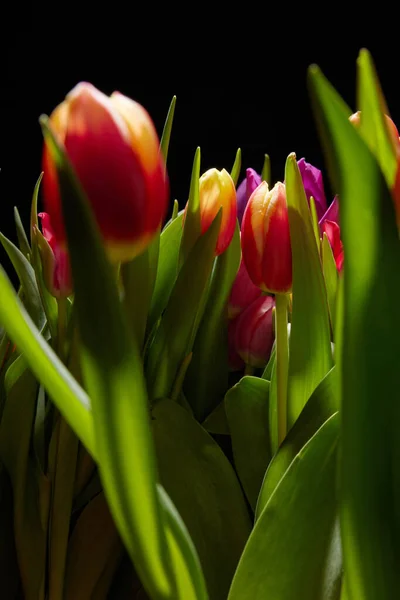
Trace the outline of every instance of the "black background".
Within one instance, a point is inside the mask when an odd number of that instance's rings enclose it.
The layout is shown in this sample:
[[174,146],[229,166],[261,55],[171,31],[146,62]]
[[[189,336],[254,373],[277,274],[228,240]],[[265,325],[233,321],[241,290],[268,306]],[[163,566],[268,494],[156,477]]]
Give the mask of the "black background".
[[[359,27],[348,33],[338,26],[330,32],[315,25],[298,37],[290,36],[280,23],[267,29],[252,16],[250,29],[248,13],[238,16],[234,30],[213,16],[192,35],[190,20],[183,23],[179,33],[186,32],[182,39],[166,27],[156,33],[151,20],[129,22],[128,16],[104,13],[96,26],[90,19],[82,20],[79,12],[65,19],[66,3],[53,14],[54,7],[42,15],[36,12],[12,18],[21,26],[14,29],[5,50],[6,66],[2,81],[1,108],[0,230],[14,241],[13,206],[17,205],[24,221],[28,221],[31,193],[41,167],[41,135],[38,118],[41,113],[49,114],[78,81],[88,80],[108,95],[116,89],[143,104],[151,114],[160,135],[172,95],[178,96],[168,164],[171,187],[171,200],[177,197],[182,207],[186,200],[194,151],[200,145],[202,153],[202,171],[213,166],[230,170],[238,147],[242,149],[242,177],[247,166],[261,170],[264,153],[271,154],[273,180],[283,180],[286,156],[292,151],[324,170],[324,163],[312,114],[307,86],[307,67],[316,62],[351,107],[355,109],[356,58],[361,47],[366,47],[372,52],[392,116],[400,124],[400,91],[398,80],[396,34],[376,27],[371,34]],[[227,38],[219,39],[222,49],[214,50],[212,44],[223,31]],[[8,261],[0,248],[0,261],[9,270]],[[333,193],[326,179],[327,197]],[[391,46],[383,45],[382,38],[391,40]],[[57,28],[61,19],[65,28]]]

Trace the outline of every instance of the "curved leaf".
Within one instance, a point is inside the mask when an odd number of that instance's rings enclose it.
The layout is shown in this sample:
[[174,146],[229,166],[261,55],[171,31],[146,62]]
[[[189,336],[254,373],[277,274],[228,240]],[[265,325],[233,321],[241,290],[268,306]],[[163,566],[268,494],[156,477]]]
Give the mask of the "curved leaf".
[[333,367],[317,387],[303,409],[299,417],[275,455],[266,472],[258,499],[255,517],[257,519],[291,463],[302,448],[330,416],[339,410],[339,394],[336,367]]
[[180,270],[160,323],[148,352],[146,370],[146,376],[150,399],[169,397],[178,374],[182,365],[192,350],[194,340],[204,308],[204,302],[208,289],[208,284],[214,259],[215,248],[220,226],[221,214],[221,209],[209,229],[198,239]]
[[235,187],[236,187],[239,177],[241,169],[242,156],[241,155],[241,150],[242,149],[238,148],[235,158],[235,159],[231,172],[231,177],[234,183]]
[[[41,497],[39,490],[40,483],[37,479],[34,466],[29,454],[31,441],[31,434],[35,417],[38,383],[32,372],[28,370],[24,357],[20,356],[10,367],[9,380],[14,383],[8,390],[0,431],[0,458],[6,467],[12,483],[13,492],[14,524],[15,540],[21,579],[25,598],[29,600],[39,599],[45,600],[45,581],[47,534],[47,510],[49,502],[50,489],[48,485],[46,498]],[[42,523],[42,510],[46,516]]]
[[156,489],[157,474],[154,447],[152,443],[146,389],[137,342],[130,335],[120,301],[115,276],[102,245],[101,238],[87,201],[72,168],[49,128],[48,119],[42,117],[41,121],[44,137],[57,169],[75,289],[74,306],[77,312],[80,334],[80,354],[84,379],[91,398],[97,457],[101,477],[108,502],[119,531],[147,591],[155,598],[173,598],[174,591],[161,512]]
[[359,110],[361,110],[360,129],[360,133],[370,150],[374,155],[385,177],[388,187],[391,188],[394,183],[397,169],[398,159],[396,148],[387,124],[385,115],[388,115],[388,110],[386,104],[370,53],[365,49],[361,51],[357,61],[357,101]]
[[175,219],[170,221],[160,235],[160,243],[158,264],[155,283],[147,325],[147,332],[151,331],[160,317],[167,304],[176,279],[178,264],[179,249],[181,241],[183,225],[182,224],[183,214],[179,214]]
[[287,159],[285,173],[286,189],[292,250],[293,280],[293,302],[289,348],[288,407],[288,430],[294,424],[302,409],[314,390],[333,365],[331,346],[329,312],[325,285],[322,272],[321,263],[312,225],[310,212],[295,155],[291,154]]
[[201,234],[200,209],[199,187],[200,169],[200,148],[197,148],[194,159],[191,178],[189,197],[185,211],[185,218],[179,253],[179,269],[186,260],[195,244]]
[[341,482],[341,520],[348,599],[387,600],[397,597],[400,586],[400,573],[396,566],[400,561],[400,439],[398,433],[400,418],[400,405],[394,395],[398,387],[398,357],[400,353],[400,314],[395,299],[400,296],[400,246],[393,203],[381,170],[376,159],[348,118],[347,107],[316,66],[309,73],[315,111],[333,182],[340,195],[341,209],[341,230],[346,260],[341,301],[342,310],[338,311],[337,354],[341,383],[342,417]]
[[91,454],[95,456],[95,448],[89,398],[69,372],[40,333],[22,305],[4,271],[0,265],[0,295],[2,299],[0,303],[0,320],[9,336],[22,352],[31,370],[46,389],[56,405]]
[[212,438],[189,414],[186,410],[171,400],[161,400],[155,404],[152,413],[152,424],[159,465],[161,482],[177,508],[192,538],[201,562],[211,600],[226,600],[228,589],[236,566],[250,531],[250,520],[242,491],[232,467],[220,448]]
[[166,163],[167,160],[170,140],[173,122],[175,110],[176,102],[176,96],[174,95],[171,101],[166,119],[164,126],[163,131],[160,142],[160,150]]
[[[67,568],[66,567],[64,599],[69,600],[86,600],[93,597],[94,591],[103,571],[106,567],[107,563],[111,561],[114,556],[121,558],[123,547],[107,505],[103,491],[89,502],[80,515],[73,529],[68,547]],[[119,564],[114,562],[113,562],[115,570]]]
[[14,219],[16,226],[17,236],[18,240],[19,248],[24,256],[29,260],[30,260],[31,249],[27,238],[25,230],[23,226],[19,212],[17,208],[18,207],[14,207]]
[[227,302],[239,267],[241,254],[239,228],[237,224],[233,239],[225,252],[216,258],[212,274],[206,303],[193,348],[193,355],[186,375],[184,388],[189,402],[197,419],[201,421],[221,402],[228,387],[229,366],[228,361],[228,333]]
[[269,417],[269,392],[270,386],[269,381],[254,376],[245,376],[233,387],[227,393],[225,397],[225,409],[231,435],[234,463],[247,498],[253,510],[255,509],[262,482],[271,457],[271,448],[268,423]]
[[242,600],[247,597],[256,600],[274,599],[285,600],[331,600],[332,581],[340,579],[341,567],[337,560],[327,564],[332,555],[331,545],[334,540],[336,508],[336,450],[338,438],[339,421],[337,413],[325,423],[301,451],[286,472],[258,519],[247,543],[233,580],[228,600]]
[[35,323],[37,327],[41,330],[45,322],[45,317],[38,288],[35,277],[34,269],[23,254],[13,243],[0,233],[0,240],[10,259],[16,271],[24,293],[24,303],[29,314]]

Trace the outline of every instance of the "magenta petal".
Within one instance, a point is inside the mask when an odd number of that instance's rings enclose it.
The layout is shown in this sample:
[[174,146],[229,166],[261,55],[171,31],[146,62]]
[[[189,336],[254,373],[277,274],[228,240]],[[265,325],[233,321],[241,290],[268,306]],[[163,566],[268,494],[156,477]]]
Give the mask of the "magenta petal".
[[339,207],[338,196],[335,196],[334,199],[321,219],[320,218],[319,224],[320,226],[327,220],[334,222],[340,225],[339,216]]
[[309,200],[311,196],[314,198],[318,219],[321,219],[327,208],[327,203],[324,190],[322,172],[311,164],[306,162],[304,158],[301,158],[297,163],[299,168],[307,198]]
[[246,177],[241,183],[237,189],[237,215],[240,226],[242,221],[243,215],[249,199],[251,195],[261,182],[261,177],[253,168],[248,168],[246,171]]

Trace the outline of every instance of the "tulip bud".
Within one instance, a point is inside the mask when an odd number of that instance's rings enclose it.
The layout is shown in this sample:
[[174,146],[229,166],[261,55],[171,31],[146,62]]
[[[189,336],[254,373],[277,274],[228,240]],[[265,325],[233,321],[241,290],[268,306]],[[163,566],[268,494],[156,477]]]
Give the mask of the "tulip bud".
[[321,226],[321,231],[322,235],[326,233],[329,242],[332,249],[333,255],[335,260],[336,266],[339,272],[343,269],[344,255],[344,251],[343,246],[340,235],[340,228],[338,224],[329,220],[325,220]]
[[274,340],[273,309],[275,302],[271,296],[261,296],[250,304],[238,318],[235,333],[235,347],[237,352],[247,365],[257,368],[264,368],[266,365],[270,356]]
[[243,215],[249,199],[251,195],[261,182],[262,181],[261,177],[254,169],[248,168],[246,171],[246,178],[242,181],[237,190],[237,216],[240,226],[242,222]]
[[306,162],[304,158],[303,158],[298,161],[298,165],[307,199],[309,202],[311,195],[314,199],[318,219],[321,219],[326,211],[327,207],[327,203],[323,183],[322,172],[311,164]]
[[61,248],[56,239],[50,221],[50,216],[46,213],[39,213],[38,216],[41,220],[43,236],[40,232],[36,232],[39,251],[41,256],[43,269],[43,277],[47,288],[50,293],[57,298],[69,296],[72,292],[72,284],[69,260],[67,252]]
[[[108,97],[88,83],[79,83],[51,115],[50,122],[53,132],[64,149],[87,196],[111,259],[116,262],[127,261],[143,251],[156,232],[166,213],[168,198],[168,186],[164,163],[159,151],[159,141],[151,119],[142,106],[117,92]],[[66,241],[57,171],[50,152],[45,143],[43,155],[43,187],[45,207],[50,217],[58,243],[65,248]]]
[[285,185],[279,181],[270,191],[266,182],[262,182],[254,192],[250,198],[244,214],[241,232],[241,242],[243,259],[250,277],[255,285],[264,291],[274,293],[286,293],[291,290],[292,282],[292,261],[289,224]]
[[225,251],[231,242],[235,229],[237,216],[236,193],[234,183],[228,172],[224,168],[221,172],[214,168],[207,170],[200,178],[199,183],[200,214],[201,228],[202,235],[206,232],[222,206],[222,216],[221,225],[216,247],[216,255],[219,255]]
[[339,226],[339,203],[338,196],[336,195],[333,200],[332,202],[319,222],[319,226],[321,227],[323,223],[327,220],[332,221],[338,224]]
[[228,303],[228,319],[234,319],[257,298],[261,296],[262,293],[259,287],[255,286],[250,278],[243,260],[242,258],[239,269],[232,287],[230,297]]
[[[385,115],[386,123],[388,130],[390,134],[395,147],[399,148],[399,133],[395,124],[391,118],[387,115]],[[358,111],[349,117],[350,122],[357,128],[361,125],[362,111]]]

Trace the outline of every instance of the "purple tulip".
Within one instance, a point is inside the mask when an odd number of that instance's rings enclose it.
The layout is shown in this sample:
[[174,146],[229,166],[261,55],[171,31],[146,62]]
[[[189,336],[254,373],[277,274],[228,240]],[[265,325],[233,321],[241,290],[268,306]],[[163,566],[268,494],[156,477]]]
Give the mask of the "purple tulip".
[[297,163],[299,168],[307,198],[309,200],[311,196],[314,198],[318,219],[322,219],[327,210],[327,203],[324,190],[322,175],[321,171],[309,163],[307,163],[303,157]]
[[240,226],[242,221],[243,215],[249,199],[254,190],[260,185],[261,181],[261,177],[253,168],[248,168],[246,171],[246,177],[241,183],[237,189],[237,215]]
[[319,221],[319,225],[321,226],[325,221],[329,221],[334,222],[340,225],[339,218],[339,209],[338,196],[335,196],[334,199],[322,217]]

